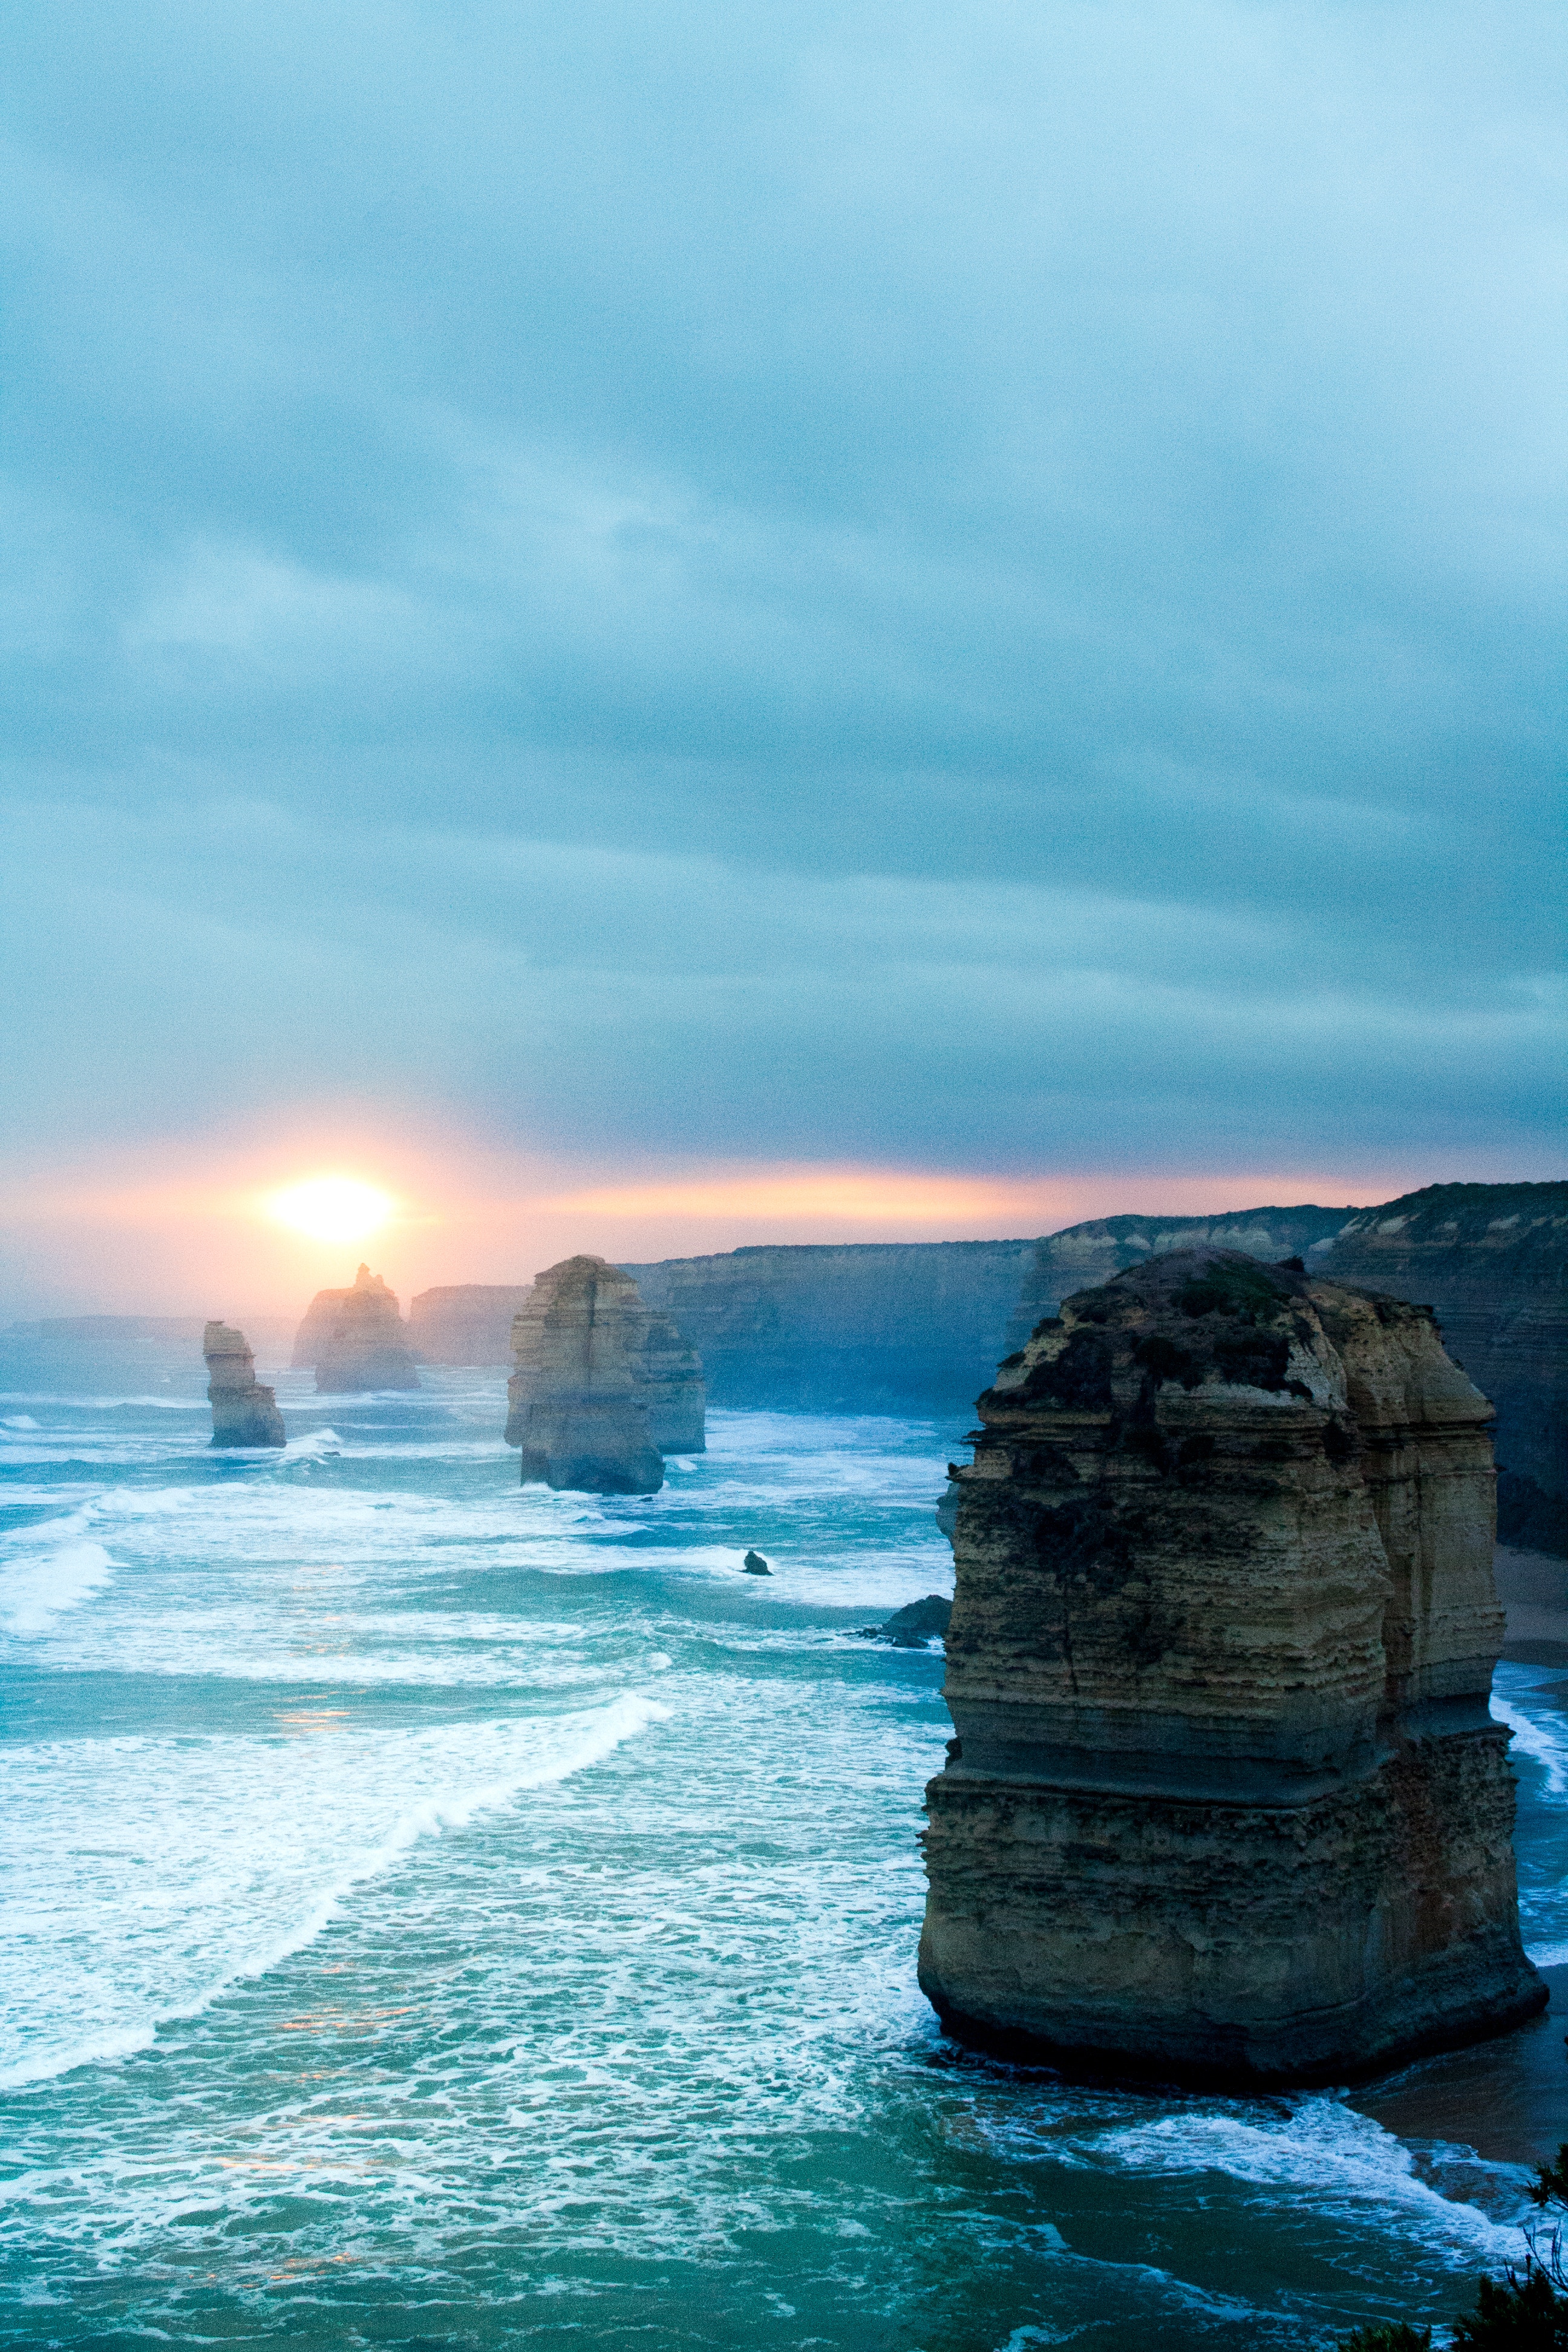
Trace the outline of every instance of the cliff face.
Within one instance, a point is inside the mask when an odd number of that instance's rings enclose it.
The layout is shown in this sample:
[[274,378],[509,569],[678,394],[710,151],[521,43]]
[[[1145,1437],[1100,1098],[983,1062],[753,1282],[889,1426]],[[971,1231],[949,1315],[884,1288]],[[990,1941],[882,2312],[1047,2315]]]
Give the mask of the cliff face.
[[1494,2031],[1541,2006],[1545,1992],[1521,1952],[1517,1924],[1506,1733],[1489,1720],[1489,1681],[1502,1631],[1491,1583],[1490,1407],[1446,1356],[1425,1311],[1213,1249],[1168,1255],[1068,1301],[983,1396],[973,1466],[961,1471],[946,1690],[959,1751],[931,1786],[921,1985],[955,2032],[1034,2050],[1075,2069],[1253,2084],[1334,2079]]
[[1496,1407],[1500,1531],[1506,1541],[1560,1554],[1568,1553],[1568,1183],[1434,1186],[1355,1215],[1332,1240],[1314,1245],[1308,1263],[1338,1279],[1433,1307],[1449,1349]]
[[648,1404],[633,1370],[633,1351],[642,1336],[642,1306],[635,1282],[598,1256],[578,1255],[540,1274],[512,1328],[516,1370],[509,1386],[508,1441],[521,1447],[521,1482],[542,1481],[554,1488],[608,1493],[653,1494],[663,1485],[663,1464],[652,1434]]
[[500,1365],[510,1363],[512,1320],[530,1297],[530,1286],[465,1285],[429,1289],[416,1296],[410,1301],[408,1341],[419,1360],[455,1366]]
[[362,1263],[353,1286],[346,1291],[319,1293],[307,1312],[296,1341],[294,1364],[315,1362],[318,1392],[346,1392],[419,1387],[418,1376],[395,1295]]
[[721,1255],[626,1267],[648,1306],[665,1310],[702,1361],[711,1399],[716,1404],[805,1410],[937,1411],[963,1406],[991,1373],[1034,1243],[1013,1241],[914,1244],[759,1247]]
[[243,1333],[219,1321],[208,1321],[204,1328],[203,1352],[209,1374],[208,1394],[213,1414],[213,1445],[220,1447],[281,1447],[287,1443],[283,1419],[276,1407],[275,1391],[254,1381],[254,1357]]
[[639,1304],[636,1322],[627,1340],[634,1382],[648,1406],[652,1441],[663,1455],[706,1451],[705,1422],[706,1383],[702,1360],[669,1315]]

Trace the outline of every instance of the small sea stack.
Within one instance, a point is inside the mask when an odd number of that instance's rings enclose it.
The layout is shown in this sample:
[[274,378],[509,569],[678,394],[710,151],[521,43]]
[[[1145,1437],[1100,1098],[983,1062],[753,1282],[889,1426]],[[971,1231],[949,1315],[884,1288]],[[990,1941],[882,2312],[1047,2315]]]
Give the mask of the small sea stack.
[[362,1262],[350,1289],[318,1293],[296,1336],[294,1365],[315,1365],[317,1392],[339,1393],[417,1388],[420,1384],[407,1328],[401,1320],[396,1295]]
[[1489,1719],[1489,1685],[1503,1632],[1492,1580],[1491,1407],[1445,1353],[1430,1311],[1222,1249],[1163,1255],[1068,1299],[1005,1364],[980,1404],[973,1465],[962,1467],[945,1693],[958,1736],[929,1790],[928,1906],[921,1955],[921,1986],[955,2034],[1087,2074],[1250,2087],[1340,2081],[1500,2032],[1543,2006],[1547,1991],[1522,1951],[1518,1923],[1507,1729]]
[[647,1398],[632,1368],[643,1310],[635,1282],[599,1256],[577,1255],[541,1273],[513,1324],[514,1374],[509,1384],[508,1443],[520,1446],[521,1483],[543,1483],[556,1489],[616,1494],[651,1494],[662,1487],[664,1473],[660,1451],[654,1440]]
[[283,1419],[275,1403],[275,1390],[255,1381],[253,1353],[241,1331],[216,1319],[205,1325],[202,1351],[209,1373],[208,1394],[213,1418],[212,1445],[226,1448],[282,1447],[287,1442]]

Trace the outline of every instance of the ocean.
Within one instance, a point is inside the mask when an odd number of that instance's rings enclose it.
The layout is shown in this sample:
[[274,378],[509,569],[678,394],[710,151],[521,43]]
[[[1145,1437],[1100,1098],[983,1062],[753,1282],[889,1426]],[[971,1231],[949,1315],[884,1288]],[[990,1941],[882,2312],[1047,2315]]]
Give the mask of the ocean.
[[[940,1650],[901,1652],[856,1636],[902,1602],[952,1587],[951,1554],[931,1517],[963,1423],[715,1412],[708,1454],[673,1462],[658,1497],[603,1500],[519,1487],[500,1374],[426,1370],[418,1393],[317,1399],[309,1375],[272,1371],[291,1436],[280,1455],[213,1454],[201,1363],[171,1344],[137,1365],[136,1386],[10,1384],[0,1402],[0,1810],[3,1852],[3,2340],[15,2346],[534,2346],[569,2352],[1026,2352],[1026,2347],[1317,2347],[1375,2315],[1439,2319],[1472,2303],[1476,2275],[1520,2254],[1526,2153],[1500,2122],[1524,2066],[1568,2107],[1561,2018],[1362,2096],[1175,2097],[1073,2088],[947,2042],[915,1985],[922,1791],[948,1738]],[[1501,1667],[1498,1704],[1515,1728],[1527,1943],[1542,1961],[1568,1962],[1563,1838],[1568,1777],[1563,1668]],[[739,1573],[748,1547],[772,1562],[768,1580]]]

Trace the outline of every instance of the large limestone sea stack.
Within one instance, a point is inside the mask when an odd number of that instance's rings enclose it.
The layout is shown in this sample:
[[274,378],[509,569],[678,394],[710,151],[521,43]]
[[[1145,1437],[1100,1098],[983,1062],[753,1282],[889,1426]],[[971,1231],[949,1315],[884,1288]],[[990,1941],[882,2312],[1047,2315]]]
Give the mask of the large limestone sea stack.
[[397,1296],[362,1262],[352,1288],[317,1293],[304,1317],[295,1341],[294,1366],[315,1365],[318,1392],[347,1393],[394,1389],[416,1389],[420,1384],[408,1332],[399,1315]]
[[508,1442],[521,1447],[522,1483],[542,1482],[558,1489],[637,1494],[656,1493],[663,1484],[663,1461],[653,1435],[647,1399],[633,1367],[643,1335],[643,1310],[635,1281],[599,1257],[579,1255],[541,1273],[512,1326],[516,1370],[509,1385]]
[[958,1735],[947,1769],[931,1784],[921,1985],[955,2032],[1089,2072],[1249,2085],[1344,2080],[1409,2054],[1486,2036],[1535,2011],[1547,1997],[1519,1940],[1506,1730],[1490,1721],[1488,1695],[1503,1628],[1492,1585],[1493,1481],[1487,1402],[1446,1355],[1429,1311],[1220,1250],[1159,1257],[1065,1302],[982,1397],[973,1466],[961,1470],[946,1694]]
[[213,1413],[213,1446],[230,1448],[280,1447],[287,1444],[284,1423],[275,1402],[275,1390],[255,1381],[253,1354],[242,1331],[216,1319],[205,1325],[202,1352],[209,1372],[208,1396]]

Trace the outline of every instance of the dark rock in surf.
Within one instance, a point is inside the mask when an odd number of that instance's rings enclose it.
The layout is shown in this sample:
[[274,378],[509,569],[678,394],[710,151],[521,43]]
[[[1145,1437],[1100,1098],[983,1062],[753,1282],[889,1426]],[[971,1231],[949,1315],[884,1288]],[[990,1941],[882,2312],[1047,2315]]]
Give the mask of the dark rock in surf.
[[858,1629],[862,1637],[886,1641],[896,1647],[924,1648],[931,1638],[946,1636],[952,1612],[952,1602],[940,1595],[931,1594],[899,1610],[879,1626]]
[[754,1550],[749,1549],[743,1557],[742,1572],[752,1575],[771,1575],[771,1570],[767,1561]]

